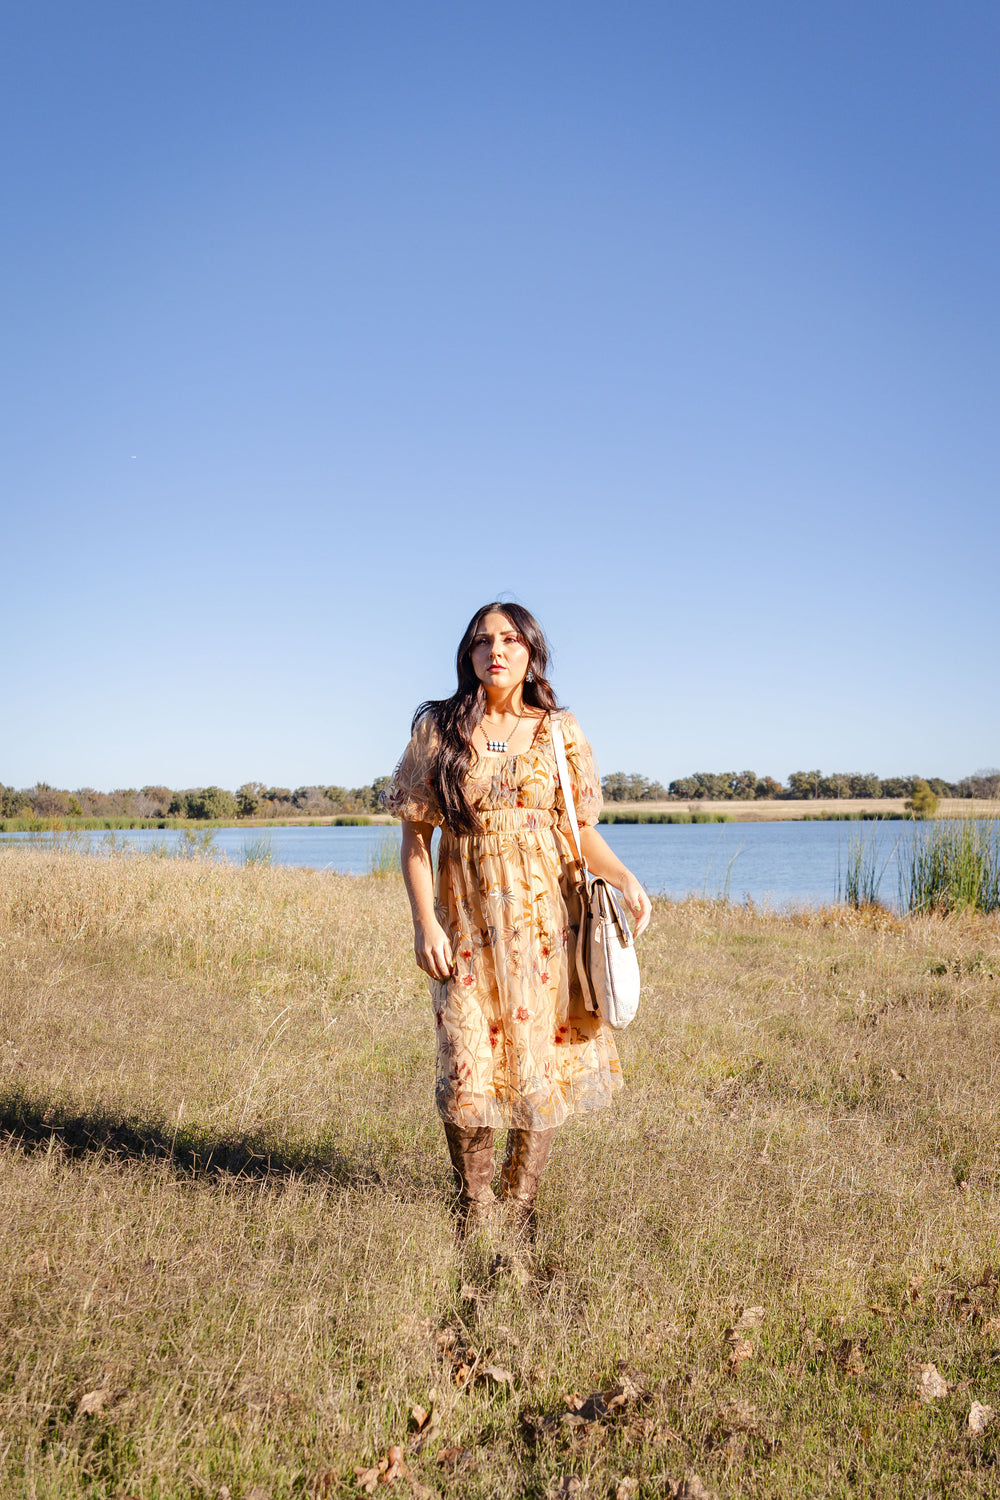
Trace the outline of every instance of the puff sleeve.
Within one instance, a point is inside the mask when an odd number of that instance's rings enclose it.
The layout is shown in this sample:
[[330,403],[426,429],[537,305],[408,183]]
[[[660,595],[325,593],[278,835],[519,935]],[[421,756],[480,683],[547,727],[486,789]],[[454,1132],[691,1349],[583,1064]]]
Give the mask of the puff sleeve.
[[432,780],[438,751],[438,730],[432,714],[427,712],[417,723],[407,747],[381,797],[381,803],[385,810],[407,822],[417,822],[440,826],[444,820]]
[[[600,778],[593,752],[574,715],[568,711],[560,715],[559,722],[562,730],[578,822],[582,826],[593,826],[597,824],[603,805],[603,796]],[[570,828],[567,820],[566,828],[567,834]]]

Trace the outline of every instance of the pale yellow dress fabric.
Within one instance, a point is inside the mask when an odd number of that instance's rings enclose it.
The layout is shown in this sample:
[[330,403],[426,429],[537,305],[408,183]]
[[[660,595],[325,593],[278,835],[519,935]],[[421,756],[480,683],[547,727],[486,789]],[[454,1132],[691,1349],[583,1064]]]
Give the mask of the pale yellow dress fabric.
[[[540,722],[532,749],[522,755],[474,755],[467,790],[484,828],[480,835],[456,836],[446,826],[430,780],[437,751],[437,727],[429,713],[419,722],[383,800],[400,819],[442,826],[435,890],[437,916],[450,935],[456,966],[452,979],[430,983],[436,1027],[436,1103],[442,1118],[459,1125],[540,1130],[561,1124],[569,1115],[606,1107],[623,1082],[612,1031],[585,1008],[572,963],[579,909],[575,893],[575,856],[550,735],[550,715]],[[591,749],[572,713],[559,713],[580,824],[596,824],[602,803],[600,782]]]

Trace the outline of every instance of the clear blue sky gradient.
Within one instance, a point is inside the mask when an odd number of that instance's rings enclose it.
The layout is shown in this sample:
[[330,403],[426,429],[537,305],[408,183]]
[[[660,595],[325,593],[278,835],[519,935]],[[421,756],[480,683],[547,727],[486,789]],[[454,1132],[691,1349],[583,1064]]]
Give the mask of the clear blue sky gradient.
[[634,3],[246,3],[58,3],[7,7],[0,67],[3,286],[0,781],[92,786],[363,782],[392,768],[418,700],[451,691],[455,642],[475,605],[506,590],[538,613],[554,644],[556,688],[590,733],[603,769],[641,770],[665,781],[696,769],[916,771],[955,778],[1000,759],[997,636],[1000,319],[998,7],[991,3]]

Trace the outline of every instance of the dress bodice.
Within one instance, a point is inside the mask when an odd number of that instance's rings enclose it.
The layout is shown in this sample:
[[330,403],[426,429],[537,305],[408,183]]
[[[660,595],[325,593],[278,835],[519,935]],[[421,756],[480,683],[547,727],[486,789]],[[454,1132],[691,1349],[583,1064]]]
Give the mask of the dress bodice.
[[[527,752],[473,755],[467,779],[468,798],[479,815],[485,832],[502,832],[519,828],[552,827],[566,816],[550,729],[552,716],[546,713]],[[437,727],[429,713],[419,721],[382,800],[385,807],[405,821],[426,822],[439,827],[444,820],[433,782],[438,740]],[[566,710],[557,713],[564,740],[579,824],[590,825],[597,823],[602,804],[600,780],[592,752],[574,716]]]

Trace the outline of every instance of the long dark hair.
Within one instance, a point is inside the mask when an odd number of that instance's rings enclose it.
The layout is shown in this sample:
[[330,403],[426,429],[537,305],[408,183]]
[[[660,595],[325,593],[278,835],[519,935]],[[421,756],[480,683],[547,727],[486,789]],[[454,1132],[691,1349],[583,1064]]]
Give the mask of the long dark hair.
[[481,831],[481,823],[466,794],[464,785],[471,761],[471,737],[482,718],[486,703],[485,688],[477,677],[472,664],[472,647],[481,622],[489,613],[500,613],[508,619],[529,650],[528,668],[534,680],[523,684],[523,701],[526,706],[555,711],[559,705],[546,676],[549,652],[543,630],[530,612],[518,604],[493,601],[482,606],[470,619],[456,653],[457,689],[448,699],[424,701],[415,711],[413,726],[428,713],[432,714],[439,733],[439,751],[433,778],[433,784],[447,827],[457,834],[473,834]]

